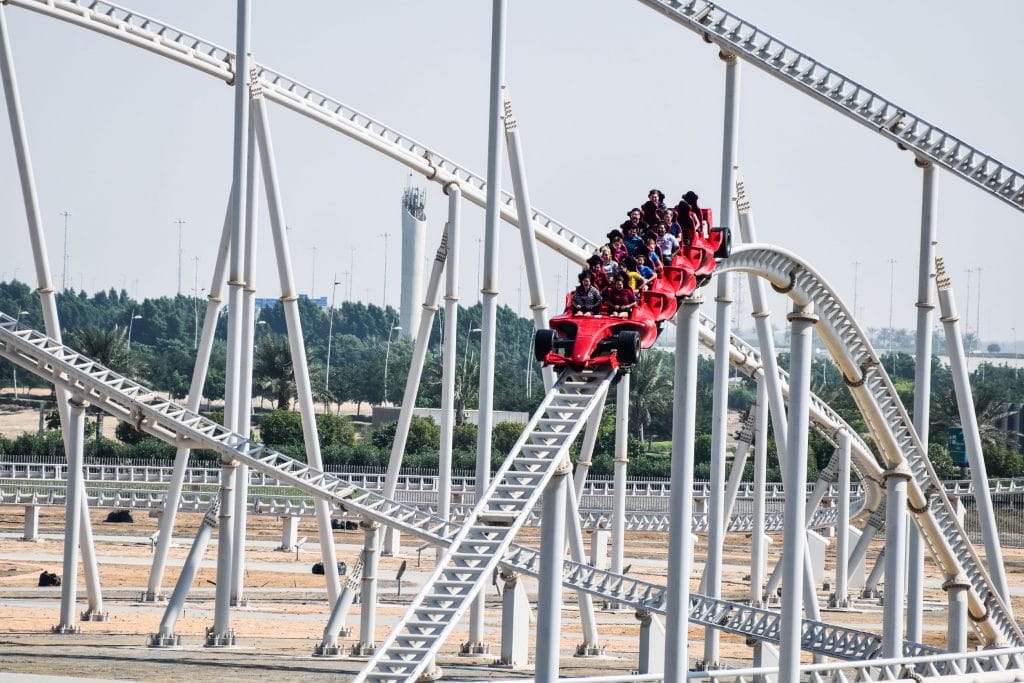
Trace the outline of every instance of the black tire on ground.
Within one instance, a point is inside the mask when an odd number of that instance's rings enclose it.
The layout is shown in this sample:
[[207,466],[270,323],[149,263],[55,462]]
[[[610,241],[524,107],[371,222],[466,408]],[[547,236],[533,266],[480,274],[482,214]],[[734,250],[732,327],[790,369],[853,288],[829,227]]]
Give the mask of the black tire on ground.
[[109,512],[105,522],[112,523],[134,523],[134,519],[130,510],[124,509],[120,509]]
[[641,342],[639,333],[632,330],[626,330],[617,334],[616,353],[619,363],[623,365],[631,365],[636,364],[641,347]]
[[40,575],[38,581],[38,587],[61,586],[62,583],[61,577],[53,573],[44,570]]
[[554,330],[546,329],[542,329],[535,332],[534,345],[534,350],[535,358],[542,363],[546,358],[549,352],[553,350],[554,346],[555,334]]
[[723,239],[718,249],[716,250],[714,255],[716,259],[728,259],[731,254],[732,244],[731,229],[728,227],[721,227],[719,228],[713,228],[711,232],[719,232],[723,233]]

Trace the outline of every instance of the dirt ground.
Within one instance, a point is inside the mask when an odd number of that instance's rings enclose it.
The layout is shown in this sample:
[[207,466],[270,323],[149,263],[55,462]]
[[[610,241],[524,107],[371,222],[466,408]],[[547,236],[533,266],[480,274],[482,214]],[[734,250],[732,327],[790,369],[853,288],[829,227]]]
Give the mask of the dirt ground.
[[[43,540],[34,543],[17,540],[24,526],[21,509],[0,508],[0,672],[165,682],[215,676],[223,681],[306,680],[351,675],[366,661],[354,658],[315,658],[310,655],[322,632],[328,613],[322,577],[309,572],[320,553],[306,545],[298,554],[273,550],[281,535],[280,521],[272,517],[250,518],[246,576],[247,606],[233,610],[231,624],[239,644],[231,648],[207,648],[201,643],[213,617],[215,539],[210,545],[186,607],[174,629],[183,641],[179,649],[153,649],[146,646],[146,636],[158,632],[164,606],[137,602],[147,583],[152,548],[144,537],[156,531],[157,519],[136,512],[134,524],[105,523],[106,510],[92,513],[107,622],[79,622],[80,635],[55,635],[49,629],[60,621],[60,587],[37,588],[38,574],[44,570],[61,573],[63,510],[46,507],[40,520]],[[626,673],[635,669],[639,624],[632,611],[597,610],[599,629],[607,657],[596,660],[571,657],[574,648],[581,640],[580,618],[574,595],[566,594],[563,615],[563,676]],[[379,643],[432,568],[431,554],[423,552],[418,566],[415,545],[408,538],[402,557],[382,557],[379,573],[380,596],[375,636]],[[493,587],[488,587],[487,638],[491,654],[472,658],[459,657],[455,651],[468,635],[462,625],[438,658],[448,681],[514,676],[509,670],[491,667],[500,650],[500,600]],[[627,559],[631,576],[664,584],[667,546],[662,534],[632,534]],[[723,597],[742,600],[747,592],[743,568],[749,560],[742,535],[729,536]],[[168,592],[175,582],[200,515],[181,514],[163,585]],[[929,565],[926,620],[927,642],[941,646],[946,636],[937,572]],[[857,612],[823,611],[823,620],[869,631],[878,630],[882,610],[876,601],[864,601]],[[741,638],[722,633],[722,658],[732,666],[749,664],[751,651]],[[338,557],[353,567],[361,544],[361,531],[337,531]],[[690,657],[702,657],[704,629],[690,627]],[[1020,553],[1007,553],[1011,573],[1020,576],[1024,562]],[[78,612],[86,610],[85,577],[78,571]],[[409,565],[400,595],[394,578],[403,559]],[[315,540],[316,527],[311,519],[301,523],[299,534]],[[346,623],[358,633],[360,606],[355,604]],[[528,531],[520,539],[524,544],[538,546],[537,531]],[[354,636],[341,641],[346,650],[358,641]],[[1014,608],[1024,610],[1024,600],[1016,598]],[[533,600],[535,584],[526,585]],[[697,563],[705,559],[698,545]]]
[[[211,542],[187,603],[173,630],[182,640],[181,648],[147,648],[145,639],[158,631],[164,605],[138,602],[148,580],[152,549],[147,537],[157,530],[157,518],[135,511],[133,524],[106,523],[106,510],[91,513],[107,621],[78,621],[80,634],[60,635],[49,632],[60,620],[60,587],[38,588],[38,575],[44,570],[62,574],[64,513],[62,508],[43,508],[40,523],[42,541],[19,541],[24,522],[22,509],[0,507],[0,680],[10,680],[17,673],[55,676],[59,679],[82,677],[124,680],[173,681],[215,677],[223,681],[345,679],[359,670],[366,659],[310,656],[329,616],[323,578],[312,574],[309,567],[320,559],[313,519],[302,519],[298,535],[310,539],[298,554],[274,550],[281,539],[281,521],[274,517],[249,517],[245,582],[248,605],[232,610],[231,626],[239,644],[230,648],[204,648],[204,631],[212,625],[217,539]],[[583,637],[575,595],[566,593],[562,623],[562,676],[627,673],[635,669],[640,626],[632,610],[597,609],[598,629],[607,656],[596,659],[571,656]],[[433,568],[432,551],[416,554],[417,541],[406,538],[402,557],[382,557],[378,574],[380,590],[375,636],[379,644]],[[530,673],[492,667],[500,651],[500,598],[493,586],[487,587],[486,640],[491,653],[475,657],[458,657],[457,647],[468,638],[465,623],[460,625],[438,658],[446,680],[528,677]],[[626,561],[631,577],[666,584],[667,543],[665,534],[639,533],[628,536]],[[722,597],[738,600],[747,598],[748,539],[741,535],[728,536]],[[926,564],[925,642],[941,646],[946,638],[944,600],[939,574],[930,562]],[[162,585],[168,594],[173,587],[201,516],[182,512],[178,517],[169,562]],[[877,600],[858,601],[856,611],[823,611],[821,620],[877,633],[882,609]],[[0,412],[0,433],[10,435],[37,429],[38,413],[30,411]],[[722,662],[735,666],[750,665],[751,649],[742,638],[722,633]],[[354,567],[362,542],[361,531],[335,531],[339,559]],[[1024,585],[1024,552],[1006,550],[1011,587]],[[345,622],[357,635],[340,640],[346,652],[358,641],[361,605],[355,604]],[[690,627],[690,657],[702,659],[704,628]],[[78,569],[78,613],[86,610],[85,578]],[[539,547],[538,530],[522,531],[518,542]],[[408,566],[401,588],[395,578],[403,560]],[[1024,611],[1024,596],[1014,596],[1014,610]],[[525,583],[532,601],[536,596],[536,583]],[[697,545],[697,571],[704,559],[703,548]],[[104,422],[113,437],[114,419]]]

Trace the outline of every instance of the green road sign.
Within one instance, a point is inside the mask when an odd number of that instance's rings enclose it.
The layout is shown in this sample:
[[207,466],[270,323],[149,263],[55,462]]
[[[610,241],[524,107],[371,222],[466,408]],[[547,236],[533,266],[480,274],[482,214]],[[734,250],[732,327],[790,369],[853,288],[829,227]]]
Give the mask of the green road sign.
[[949,427],[948,432],[947,443],[949,452],[954,464],[960,467],[964,467],[968,466],[963,429],[960,427]]

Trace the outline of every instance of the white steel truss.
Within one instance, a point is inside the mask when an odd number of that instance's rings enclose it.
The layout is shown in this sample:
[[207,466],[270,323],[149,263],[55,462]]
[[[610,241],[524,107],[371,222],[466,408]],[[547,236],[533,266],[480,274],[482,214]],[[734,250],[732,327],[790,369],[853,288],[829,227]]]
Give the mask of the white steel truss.
[[882,96],[865,86],[814,59],[721,7],[706,0],[639,0],[644,4],[696,33],[729,54],[733,54],[842,114],[893,141],[902,149],[910,149],[918,158],[930,161],[1024,212],[1024,175]]
[[773,247],[753,245],[738,248],[722,270],[751,272],[766,278],[799,303],[811,302],[821,320],[815,327],[834,360],[839,366],[889,468],[906,470],[911,476],[908,494],[908,507],[935,559],[948,579],[964,576],[971,587],[968,596],[973,624],[984,642],[989,645],[1024,645],[1024,637],[1011,612],[993,588],[990,578],[958,520],[894,387],[863,332],[826,282],[805,263],[786,251]]

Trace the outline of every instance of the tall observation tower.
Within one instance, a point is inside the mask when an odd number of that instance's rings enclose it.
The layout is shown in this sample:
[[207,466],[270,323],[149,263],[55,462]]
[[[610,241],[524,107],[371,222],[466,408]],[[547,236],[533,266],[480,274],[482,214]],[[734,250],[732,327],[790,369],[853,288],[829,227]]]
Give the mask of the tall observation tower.
[[405,189],[402,199],[402,264],[400,314],[401,336],[407,339],[413,338],[419,325],[423,296],[422,288],[426,227],[425,204],[425,193],[423,189],[409,186]]

